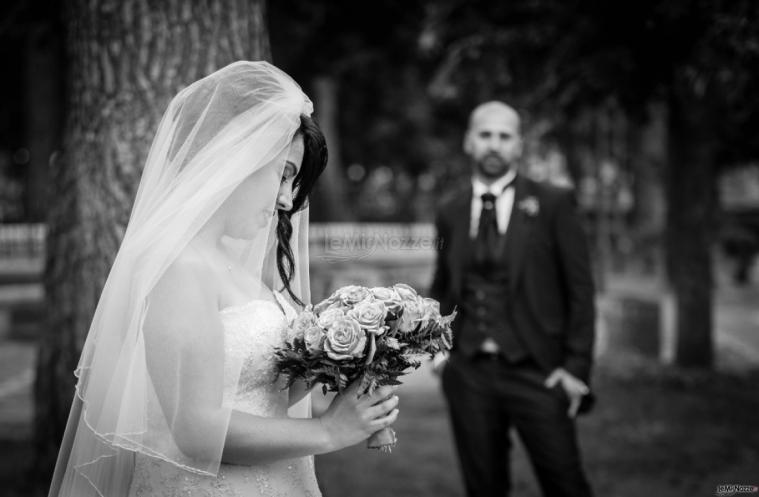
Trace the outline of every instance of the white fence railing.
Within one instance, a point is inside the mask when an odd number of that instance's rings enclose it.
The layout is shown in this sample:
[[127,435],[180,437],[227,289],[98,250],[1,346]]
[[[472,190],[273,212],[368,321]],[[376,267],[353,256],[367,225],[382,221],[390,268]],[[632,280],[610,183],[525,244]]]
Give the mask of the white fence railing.
[[47,232],[47,228],[45,224],[39,223],[33,224],[0,224],[0,258],[28,258],[41,257],[44,253],[45,240]]

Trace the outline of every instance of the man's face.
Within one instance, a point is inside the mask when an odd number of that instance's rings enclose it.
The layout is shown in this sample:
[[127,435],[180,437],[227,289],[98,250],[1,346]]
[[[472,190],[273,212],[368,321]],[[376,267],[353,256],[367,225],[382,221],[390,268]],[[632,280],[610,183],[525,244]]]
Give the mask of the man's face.
[[497,178],[505,174],[514,167],[522,152],[522,141],[519,132],[519,119],[517,114],[509,108],[487,108],[475,110],[464,143],[464,150],[473,161],[476,171],[486,178]]

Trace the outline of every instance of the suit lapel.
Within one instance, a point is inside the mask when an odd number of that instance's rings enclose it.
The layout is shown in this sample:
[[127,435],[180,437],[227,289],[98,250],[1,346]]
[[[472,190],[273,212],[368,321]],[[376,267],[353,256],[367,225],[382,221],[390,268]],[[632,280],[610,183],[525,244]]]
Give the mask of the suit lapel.
[[464,269],[462,265],[466,258],[466,254],[469,249],[469,237],[471,217],[472,188],[470,184],[467,188],[463,189],[452,205],[452,212],[450,213],[452,221],[452,230],[453,240],[451,240],[451,257],[449,261],[452,279],[451,284],[453,295],[459,296],[461,288],[461,281]]
[[522,201],[533,194],[529,181],[524,178],[520,174],[515,181],[515,189],[514,202],[508,228],[506,235],[510,239],[508,245],[510,248],[509,252],[510,282],[511,290],[515,291],[523,267],[530,227],[530,221],[521,206]]

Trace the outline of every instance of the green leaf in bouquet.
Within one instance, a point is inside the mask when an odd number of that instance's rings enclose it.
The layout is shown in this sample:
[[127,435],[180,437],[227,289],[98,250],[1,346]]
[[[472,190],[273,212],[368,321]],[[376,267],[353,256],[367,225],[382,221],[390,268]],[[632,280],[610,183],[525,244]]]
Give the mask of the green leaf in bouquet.
[[412,363],[420,361],[426,356],[426,352],[422,351],[414,351],[406,354],[404,354],[404,359],[409,362]]
[[339,367],[334,367],[333,372],[333,381],[337,388],[337,391],[341,393],[344,388],[347,384],[347,377],[341,374]]
[[414,329],[411,333],[413,334],[411,335],[418,335],[423,332],[423,327],[424,323],[420,320],[421,321],[418,321]]
[[397,338],[391,337],[388,336],[381,340],[381,344],[392,350],[400,350],[401,347],[400,342]]
[[442,347],[446,350],[450,350],[452,347],[452,342],[449,338],[448,334],[443,334],[441,337],[442,345],[441,349]]
[[287,378],[287,383],[283,390],[292,387],[298,379],[299,378],[295,375],[288,375]]
[[457,314],[457,310],[455,308],[449,315],[443,316],[438,320],[438,324],[441,326],[446,327],[450,327],[452,322],[453,322]]
[[392,376],[398,377],[396,376],[401,376],[406,374],[406,369],[405,367],[403,368],[399,368],[387,369],[383,371],[384,376],[385,375]]
[[381,380],[378,382],[378,386],[390,386],[388,385],[396,386],[404,384],[396,379],[391,378],[388,378]]
[[395,335],[398,329],[400,322],[400,313],[391,319],[386,320],[386,324],[388,327],[387,334],[391,336]]
[[375,391],[378,386],[378,378],[375,373],[375,372],[370,369],[368,369],[364,374],[361,379],[361,386],[360,391],[364,393],[371,394]]

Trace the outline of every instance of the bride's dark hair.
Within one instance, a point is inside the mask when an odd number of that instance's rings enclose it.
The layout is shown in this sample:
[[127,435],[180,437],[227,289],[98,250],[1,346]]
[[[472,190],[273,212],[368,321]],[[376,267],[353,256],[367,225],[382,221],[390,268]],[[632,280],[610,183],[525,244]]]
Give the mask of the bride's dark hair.
[[288,211],[278,210],[277,239],[277,268],[285,289],[292,299],[299,304],[304,305],[299,297],[294,294],[290,285],[295,270],[293,253],[290,243],[292,232],[291,216],[308,205],[308,197],[314,185],[326,166],[328,157],[325,137],[315,121],[309,116],[301,115],[300,119],[301,123],[297,133],[302,136],[304,144],[304,153],[302,163],[293,183],[294,196],[292,209]]

